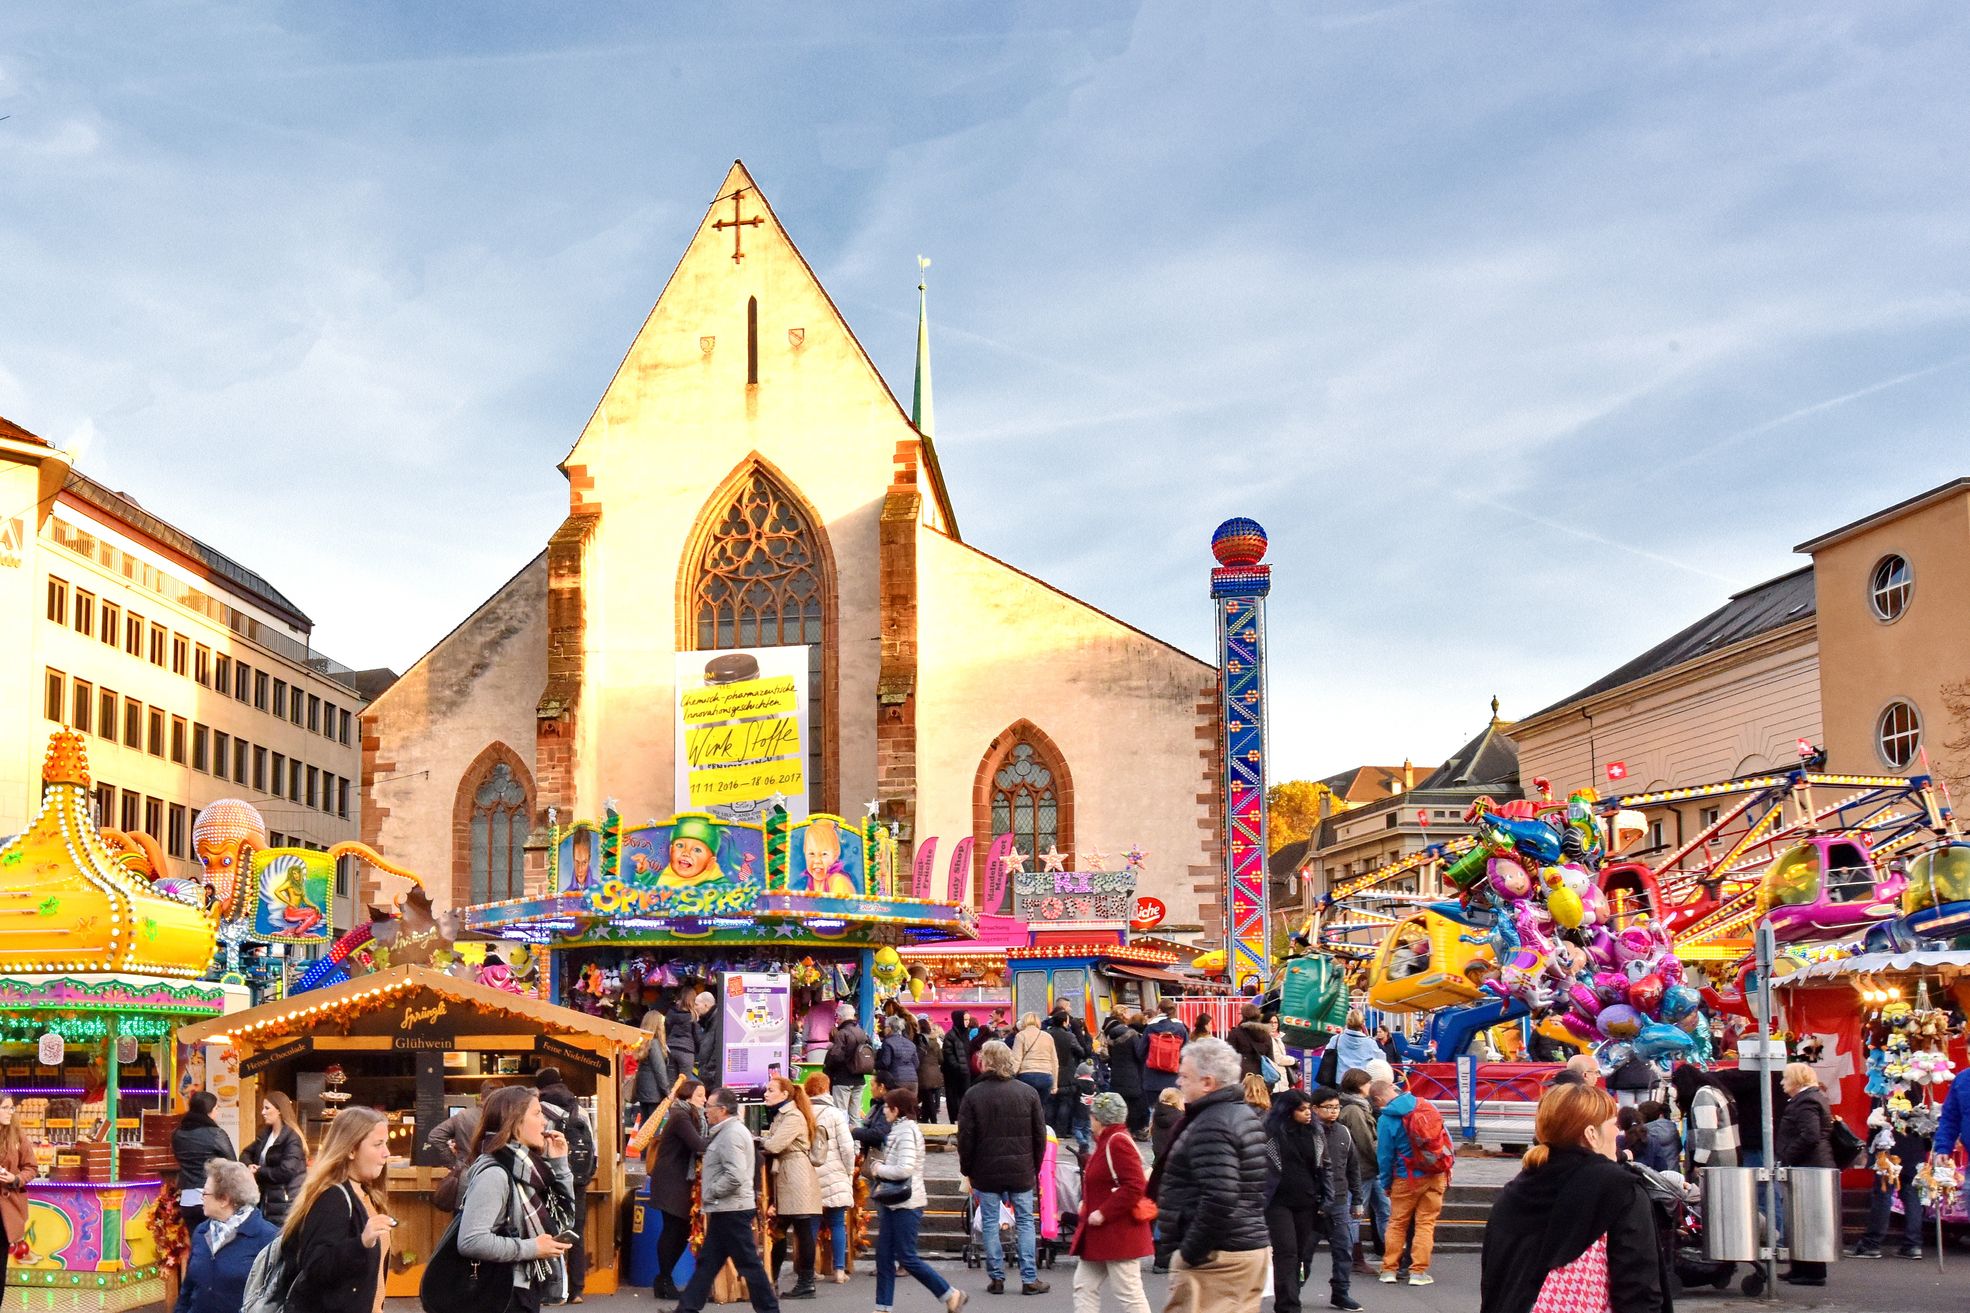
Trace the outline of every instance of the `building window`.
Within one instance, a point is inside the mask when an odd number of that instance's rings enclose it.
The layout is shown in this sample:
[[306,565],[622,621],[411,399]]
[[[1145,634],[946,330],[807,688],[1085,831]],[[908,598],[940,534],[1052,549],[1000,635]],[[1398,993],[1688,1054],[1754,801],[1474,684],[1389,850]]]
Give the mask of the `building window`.
[[1918,712],[1912,703],[1902,700],[1896,700],[1888,705],[1882,712],[1877,725],[1877,744],[1882,757],[1893,769],[1904,769],[1914,760],[1921,743],[1921,726]]
[[135,832],[140,828],[141,810],[141,796],[135,792],[126,789],[121,792],[119,812],[119,828],[127,832]]
[[74,596],[73,625],[77,632],[87,635],[93,634],[95,614],[95,597],[92,593],[77,589]]
[[284,718],[287,713],[287,700],[288,686],[286,681],[276,678],[273,682],[272,705],[271,714],[278,718]]
[[318,806],[319,780],[320,773],[317,767],[311,765],[307,767],[306,776],[306,789],[305,804],[311,808]]
[[265,793],[268,759],[268,750],[260,745],[253,748],[253,773],[251,787],[257,792]]
[[244,785],[248,782],[248,766],[251,744],[246,740],[235,738],[234,743],[233,768],[232,777],[235,782]]
[[316,695],[310,694],[307,701],[307,729],[312,732],[318,732],[321,706],[321,699]]
[[236,662],[233,694],[238,701],[245,702],[250,701],[253,670],[246,662]]
[[266,671],[256,671],[254,680],[253,703],[256,709],[266,711],[268,707],[270,677]]
[[334,704],[329,702],[323,702],[323,718],[322,733],[324,737],[334,738],[338,710]]
[[94,790],[92,808],[92,819],[99,829],[114,829],[116,820],[115,812],[117,791],[116,786],[98,782]]
[[304,700],[301,688],[297,687],[292,690],[290,701],[290,719],[292,724],[299,726],[303,723],[304,713]]
[[103,738],[113,743],[117,737],[117,714],[119,703],[118,693],[108,689],[100,689],[98,697],[97,733]]
[[165,714],[160,708],[149,708],[148,719],[147,749],[150,755],[162,758],[166,755],[165,732]]
[[65,624],[67,619],[68,601],[68,584],[64,580],[51,576],[47,580],[47,619],[58,624]]
[[337,805],[336,810],[339,817],[346,820],[350,817],[349,802],[350,782],[347,778],[337,776]]
[[300,802],[302,795],[302,777],[303,765],[299,760],[289,759],[289,774],[287,795],[290,800]]
[[192,768],[201,771],[208,771],[210,730],[203,723],[194,723],[192,733]]
[[1871,574],[1869,585],[1869,599],[1875,615],[1883,621],[1894,621],[1905,611],[1911,595],[1913,585],[1912,570],[1904,557],[1891,553],[1878,561]]
[[[143,705],[138,699],[125,697],[123,708],[123,742],[125,746],[135,750],[141,750],[143,729]],[[133,824],[123,828],[135,828]]]
[[167,818],[167,830],[165,844],[167,855],[173,858],[182,858],[186,855],[185,846],[187,811],[183,805],[172,804],[168,807]]
[[72,682],[72,710],[70,723],[73,728],[84,733],[92,731],[95,690],[92,684],[87,681],[77,679]]
[[120,642],[121,608],[112,602],[104,601],[101,606],[101,611],[98,635],[100,641],[114,648]]
[[65,678],[62,673],[47,669],[45,677],[44,717],[59,724],[65,722],[66,690]]
[[142,615],[126,612],[124,628],[124,648],[128,655],[141,658],[143,651],[143,645],[146,622]]
[[1666,845],[1666,835],[1664,823],[1661,819],[1656,819],[1649,822],[1648,838],[1650,850],[1660,850]]
[[345,708],[338,713],[338,742],[347,747],[351,741],[351,712]]
[[519,897],[524,891],[524,845],[529,829],[527,792],[507,762],[495,761],[473,793],[470,823],[470,864],[469,903],[479,904]]
[[189,640],[183,635],[174,633],[172,637],[171,656],[171,669],[173,674],[183,677],[188,673]]
[[162,669],[167,665],[168,631],[163,625],[152,623],[149,628],[149,661]]
[[276,752],[271,754],[271,793],[277,797],[283,794],[286,775],[286,758],[284,754]]
[[[984,757],[975,800],[989,808],[990,833],[977,835],[973,872],[982,880],[985,853],[1000,834],[1015,834],[1015,842],[1036,870],[1039,858],[1051,849],[1073,851],[1072,788],[1064,760],[1050,738],[1029,722],[1021,721],[1000,735]],[[981,911],[992,913],[1010,912],[1010,891],[994,906],[979,905]]]
[[231,658],[223,653],[215,656],[213,689],[223,695],[230,693],[231,683]]
[[164,801],[155,797],[146,797],[144,804],[144,832],[160,842],[164,839],[163,819],[164,815]]
[[808,690],[809,721],[808,792],[818,805],[831,796],[826,777],[830,711],[825,671],[826,625],[830,596],[826,551],[798,501],[763,469],[753,468],[706,535],[687,597],[696,649],[708,651],[759,646],[806,645],[809,653]]
[[194,681],[203,686],[209,686],[211,681],[211,650],[203,645],[196,645],[194,655]]
[[214,750],[212,768],[212,773],[223,780],[227,775],[230,761],[231,745],[231,736],[225,732],[214,730]]
[[187,759],[186,754],[187,720],[183,717],[173,716],[171,720],[170,735],[170,759],[174,764],[184,765]]

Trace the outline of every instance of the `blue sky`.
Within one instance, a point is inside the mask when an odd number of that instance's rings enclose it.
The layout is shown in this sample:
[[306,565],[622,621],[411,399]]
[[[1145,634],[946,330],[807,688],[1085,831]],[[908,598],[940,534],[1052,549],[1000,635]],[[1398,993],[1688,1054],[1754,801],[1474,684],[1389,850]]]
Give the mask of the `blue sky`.
[[1483,726],[1494,691],[1512,717],[1560,698],[1758,580],[1794,567],[1793,543],[1969,470],[1970,12],[1952,4],[1583,6],[1567,4],[468,6],[249,5],[11,6],[0,18],[0,414],[83,451],[82,467],[271,577],[317,619],[317,645],[346,663],[406,665],[540,547],[567,504],[554,462],[567,451],[733,157],[743,158],[900,395],[910,386],[916,254],[931,255],[940,451],[967,539],[1197,653],[1211,651],[1207,535],[1225,515],[1254,514],[1273,535],[1272,686],[1280,773],[1325,773],[1362,760],[1431,762]]

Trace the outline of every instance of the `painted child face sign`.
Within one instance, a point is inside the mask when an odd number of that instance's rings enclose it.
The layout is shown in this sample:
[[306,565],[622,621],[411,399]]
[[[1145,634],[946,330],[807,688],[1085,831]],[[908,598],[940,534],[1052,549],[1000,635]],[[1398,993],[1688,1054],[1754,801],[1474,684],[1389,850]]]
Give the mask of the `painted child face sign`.
[[819,884],[821,878],[840,862],[841,848],[839,833],[833,825],[818,822],[808,826],[804,833],[803,845],[809,879]]
[[696,838],[682,837],[673,840],[670,846],[670,871],[682,880],[695,881],[712,868],[714,861],[714,854],[708,846]]

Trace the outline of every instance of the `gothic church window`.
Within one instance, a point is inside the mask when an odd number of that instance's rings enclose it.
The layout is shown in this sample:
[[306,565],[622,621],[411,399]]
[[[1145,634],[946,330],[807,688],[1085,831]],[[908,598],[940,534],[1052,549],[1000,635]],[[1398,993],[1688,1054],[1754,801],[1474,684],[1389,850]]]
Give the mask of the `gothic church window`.
[[[1017,848],[1028,857],[1027,870],[1042,870],[1042,858],[1051,848],[1070,855],[1074,845],[1072,782],[1064,758],[1047,734],[1023,720],[1000,735],[985,755],[974,795],[984,823],[975,837],[978,871],[982,881],[984,857],[994,840],[1006,833],[1014,834]],[[1010,912],[1010,893],[997,906],[978,909],[987,913]]]
[[808,649],[808,795],[816,810],[824,805],[828,706],[825,673],[825,638],[828,597],[826,552],[806,509],[765,470],[754,466],[737,484],[736,491],[722,510],[715,510],[685,597],[696,650],[707,651],[755,647],[805,645]]
[[478,904],[520,897],[524,891],[524,846],[529,827],[526,791],[506,761],[494,762],[474,791],[469,829],[470,853],[469,903]]

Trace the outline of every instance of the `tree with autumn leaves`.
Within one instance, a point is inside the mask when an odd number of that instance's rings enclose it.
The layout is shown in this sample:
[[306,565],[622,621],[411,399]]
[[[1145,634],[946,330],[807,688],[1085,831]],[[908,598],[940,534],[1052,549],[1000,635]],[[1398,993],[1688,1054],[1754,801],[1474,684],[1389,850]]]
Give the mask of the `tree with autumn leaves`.
[[1272,785],[1267,789],[1268,839],[1271,851],[1275,852],[1288,845],[1309,839],[1319,824],[1322,799],[1327,799],[1331,812],[1346,810],[1348,806],[1327,785],[1319,781],[1291,780]]

